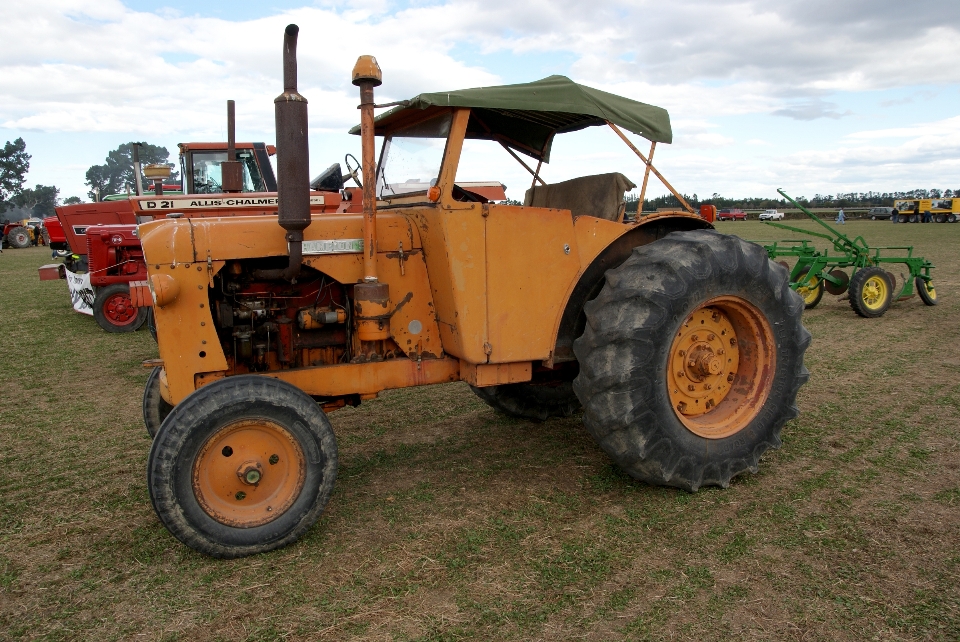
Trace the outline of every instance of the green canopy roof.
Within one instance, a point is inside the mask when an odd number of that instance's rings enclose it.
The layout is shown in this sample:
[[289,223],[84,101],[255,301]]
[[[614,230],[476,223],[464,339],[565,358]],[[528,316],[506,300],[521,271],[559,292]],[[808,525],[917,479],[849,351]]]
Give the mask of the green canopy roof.
[[[611,122],[651,141],[671,143],[672,133],[668,112],[664,109],[575,83],[565,76],[556,75],[529,83],[422,94],[375,118],[376,135],[382,135],[387,131],[421,119],[425,111],[438,111],[450,107],[468,107],[472,110],[467,132],[467,138],[497,140],[531,157],[548,163],[553,136]],[[357,125],[349,132],[357,135],[361,129]]]

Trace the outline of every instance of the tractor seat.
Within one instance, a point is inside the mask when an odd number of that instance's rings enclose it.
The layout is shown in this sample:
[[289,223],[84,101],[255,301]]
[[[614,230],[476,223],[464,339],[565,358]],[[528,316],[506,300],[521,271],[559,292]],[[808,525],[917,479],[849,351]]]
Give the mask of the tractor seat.
[[624,193],[637,186],[621,173],[609,173],[580,177],[557,183],[532,187],[525,192],[524,206],[563,209],[569,209],[574,218],[585,215],[613,221],[621,221],[624,211]]

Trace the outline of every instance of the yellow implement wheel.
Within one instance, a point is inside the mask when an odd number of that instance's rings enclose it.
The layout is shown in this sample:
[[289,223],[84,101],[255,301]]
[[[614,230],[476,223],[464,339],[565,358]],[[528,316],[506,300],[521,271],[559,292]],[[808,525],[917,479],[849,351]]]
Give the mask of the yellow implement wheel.
[[915,281],[915,287],[921,299],[926,305],[931,306],[937,305],[937,295],[932,280],[926,281],[921,277],[917,277]]
[[299,495],[304,483],[306,464],[302,449],[292,435],[279,424],[263,419],[241,420],[228,425],[209,438],[198,453],[193,468],[193,489],[198,502],[205,512],[220,523],[241,528],[247,528],[268,523],[283,514]]
[[808,277],[809,270],[804,270],[798,275],[797,280],[798,286],[796,290],[803,300],[806,309],[812,309],[816,307],[822,299],[825,287],[825,282],[816,276]]
[[891,303],[893,288],[887,273],[879,267],[872,266],[860,269],[854,274],[850,284],[850,302],[853,309],[858,315],[868,318],[875,318],[883,315]]
[[690,315],[680,327],[670,348],[668,366],[668,394],[679,419],[693,433],[709,439],[720,439],[737,433],[753,420],[768,396],[776,366],[776,348],[772,330],[768,321],[753,305],[738,297],[724,296],[707,301]]

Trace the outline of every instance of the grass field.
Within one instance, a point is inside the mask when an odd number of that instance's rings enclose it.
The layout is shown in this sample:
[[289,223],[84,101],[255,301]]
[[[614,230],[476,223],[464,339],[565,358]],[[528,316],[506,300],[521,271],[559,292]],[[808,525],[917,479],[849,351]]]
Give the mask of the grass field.
[[[863,221],[842,228],[880,246],[908,242],[934,263],[939,306],[926,308],[917,298],[895,304],[881,319],[860,319],[845,302],[829,295],[803,318],[814,339],[805,359],[812,376],[799,395],[800,417],[784,427],[782,449],[765,455],[758,474],[737,478],[728,490],[705,489],[695,494],[643,485],[621,474],[589,438],[577,417],[537,424],[503,418],[484,406],[463,383],[391,392],[330,417],[339,441],[341,468],[333,498],[319,523],[297,544],[273,553],[229,562],[206,558],[179,544],[156,519],[145,488],[145,464],[150,443],[141,422],[142,360],[157,356],[149,334],[107,335],[89,318],[72,313],[64,282],[38,282],[36,267],[49,261],[45,248],[4,251],[0,261],[0,639],[187,640],[457,640],[461,639],[628,640],[960,640],[960,331],[960,225],[900,225]],[[784,238],[772,228],[749,222],[721,224],[720,230],[750,238]]]

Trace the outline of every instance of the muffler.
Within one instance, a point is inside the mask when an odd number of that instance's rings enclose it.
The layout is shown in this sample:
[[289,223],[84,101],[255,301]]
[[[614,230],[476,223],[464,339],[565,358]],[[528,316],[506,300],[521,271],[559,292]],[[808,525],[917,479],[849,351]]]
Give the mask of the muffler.
[[285,231],[288,244],[289,262],[287,268],[272,270],[256,270],[255,277],[265,279],[280,279],[294,281],[301,271],[303,231],[311,222],[310,201],[307,99],[297,92],[297,67],[296,48],[299,29],[297,25],[291,24],[285,28],[283,58],[284,92],[275,99],[278,195],[278,222]]

